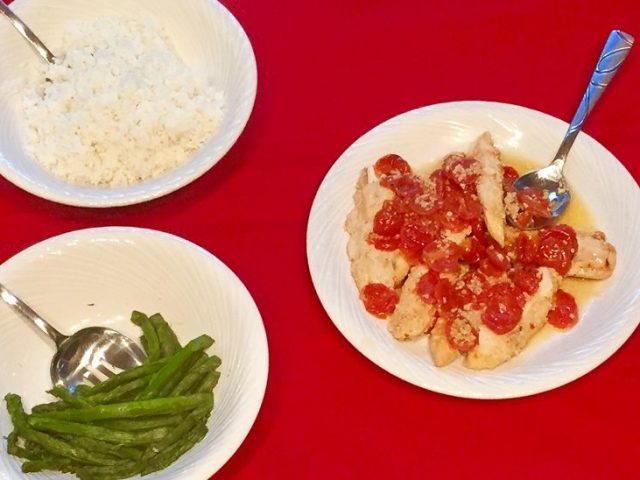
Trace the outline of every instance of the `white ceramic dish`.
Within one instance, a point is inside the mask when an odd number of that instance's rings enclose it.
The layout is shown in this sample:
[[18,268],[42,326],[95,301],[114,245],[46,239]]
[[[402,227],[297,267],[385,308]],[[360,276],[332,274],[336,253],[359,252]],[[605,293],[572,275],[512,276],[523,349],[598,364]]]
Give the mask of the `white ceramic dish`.
[[[115,227],[83,230],[52,238],[27,249],[0,266],[0,281],[6,284],[63,332],[72,332],[90,325],[107,325],[135,339],[141,332],[128,319],[133,308],[147,312],[161,312],[170,323],[183,343],[205,332],[217,341],[209,351],[222,358],[221,378],[214,391],[216,403],[206,438],[169,468],[145,478],[164,480],[184,479],[206,480],[230,458],[247,435],[257,415],[265,392],[268,370],[268,352],[266,336],[260,314],[251,296],[238,278],[223,263],[201,248],[181,238],[151,230]],[[45,392],[50,388],[49,366],[54,350],[53,344],[39,332],[19,318],[6,305],[0,304],[0,328],[3,346],[0,350],[0,397],[11,391],[22,396],[26,408],[51,399]],[[21,460],[7,455],[5,438],[11,428],[4,401],[0,402],[0,479],[10,480],[27,478],[20,471]],[[66,475],[44,473],[29,475],[33,480],[72,478]]]
[[488,399],[518,397],[538,393],[560,386],[578,378],[601,364],[623,344],[640,322],[640,252],[636,247],[640,232],[640,190],[631,176],[610,152],[587,134],[579,134],[565,171],[570,184],[584,199],[598,226],[618,249],[618,264],[614,274],[601,289],[602,293],[583,309],[579,324],[569,332],[555,335],[526,349],[521,355],[492,371],[475,372],[464,368],[459,363],[440,369],[434,366],[429,357],[425,340],[409,344],[398,343],[386,332],[386,323],[368,315],[362,306],[351,275],[346,250],[348,236],[343,228],[345,219],[353,204],[352,197],[359,172],[387,153],[400,153],[411,165],[424,165],[439,161],[447,152],[465,150],[481,132],[491,131],[501,151],[537,160],[542,166],[552,158],[567,128],[567,123],[545,114],[518,106],[485,102],[456,102],[417,109],[388,120],[363,136],[344,152],[327,174],[318,191],[310,215],[307,234],[307,253],[312,278],[321,302],[337,328],[362,354],[393,375],[426,389],[461,397]]
[[[201,176],[220,160],[234,144],[247,123],[255,100],[257,84],[256,61],[249,39],[238,22],[224,6],[215,0],[121,0],[116,2],[108,0],[15,0],[10,6],[38,35],[45,43],[53,47],[70,21],[91,21],[108,16],[119,16],[141,18],[154,17],[158,24],[164,27],[178,52],[188,65],[207,73],[217,88],[225,93],[225,108],[222,123],[211,139],[191,158],[177,168],[162,176],[143,183],[121,188],[101,188],[76,186],[58,179],[43,168],[25,152],[18,125],[17,113],[0,94],[0,174],[19,187],[35,195],[64,204],[89,207],[110,207],[139,203],[168,194],[186,185]],[[0,85],[19,76],[29,77],[42,59],[35,54],[24,39],[5,21],[0,21]]]

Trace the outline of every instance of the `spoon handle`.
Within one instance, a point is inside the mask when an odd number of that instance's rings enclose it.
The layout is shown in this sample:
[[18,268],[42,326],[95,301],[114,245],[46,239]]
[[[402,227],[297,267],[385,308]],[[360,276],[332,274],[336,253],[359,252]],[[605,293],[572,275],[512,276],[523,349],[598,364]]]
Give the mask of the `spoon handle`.
[[44,60],[51,64],[55,63],[55,57],[51,52],[44,44],[21,19],[14,14],[11,9],[0,0],[0,14],[4,14],[8,19],[16,30],[26,39]]
[[619,30],[614,30],[609,35],[580,104],[571,122],[568,130],[552,163],[561,169],[573,144],[587,117],[614,76],[626,58],[634,42],[634,37]]
[[0,284],[0,297],[7,305],[20,314],[26,319],[30,321],[39,329],[46,334],[59,346],[67,337],[63,335],[53,327],[25,303],[8,290],[4,285]]

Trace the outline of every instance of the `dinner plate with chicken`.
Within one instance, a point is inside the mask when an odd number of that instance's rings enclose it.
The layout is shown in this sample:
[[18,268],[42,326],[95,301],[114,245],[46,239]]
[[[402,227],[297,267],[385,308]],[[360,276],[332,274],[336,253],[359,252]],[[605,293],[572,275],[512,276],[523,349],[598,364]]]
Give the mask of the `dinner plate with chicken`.
[[512,185],[518,175],[549,162],[561,140],[567,123],[539,112],[513,105],[484,102],[456,102],[417,109],[388,120],[361,137],[336,160],[319,188],[311,211],[307,234],[307,255],[314,285],[326,312],[342,334],[367,358],[399,378],[433,391],[469,398],[510,398],[542,392],[577,379],[610,357],[634,331],[640,320],[640,254],[632,247],[640,231],[640,192],[634,180],[614,156],[588,134],[579,134],[565,171],[573,198],[569,208],[555,225],[539,230],[524,230],[532,217],[544,215],[550,207],[539,191],[516,191]]

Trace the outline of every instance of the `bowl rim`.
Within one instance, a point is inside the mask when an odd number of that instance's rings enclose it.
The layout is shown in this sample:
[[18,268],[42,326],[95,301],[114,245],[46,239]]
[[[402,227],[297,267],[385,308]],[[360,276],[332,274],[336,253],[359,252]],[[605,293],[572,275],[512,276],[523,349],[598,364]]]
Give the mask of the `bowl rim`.
[[[77,185],[59,179],[45,169],[42,170],[53,179],[61,183],[61,187],[46,187],[17,172],[4,161],[4,155],[0,155],[0,175],[17,187],[35,196],[60,204],[77,207],[100,208],[122,207],[147,202],[170,194],[190,184],[202,176],[223,159],[235,144],[247,125],[254,108],[257,94],[258,74],[256,56],[248,35],[238,20],[223,4],[216,0],[203,0],[209,7],[218,9],[237,34],[242,45],[248,67],[249,87],[244,94],[246,107],[240,110],[241,115],[230,125],[226,142],[222,143],[217,154],[209,157],[198,168],[189,170],[184,174],[174,178],[168,177],[177,169],[188,164],[188,160],[162,175],[143,182],[121,187],[101,187]],[[32,0],[14,0],[10,6],[18,10]],[[81,189],[92,194],[76,192],[75,189]],[[221,132],[217,131],[209,141]]]
[[[254,333],[257,337],[258,344],[264,348],[253,349],[261,358],[255,363],[251,377],[254,384],[252,390],[251,400],[247,402],[241,428],[237,428],[230,436],[230,440],[219,450],[220,454],[216,463],[193,464],[185,478],[206,480],[222,468],[241,446],[253,427],[263,404],[269,377],[269,352],[268,339],[262,316],[256,303],[247,287],[234,271],[212,253],[200,246],[182,237],[163,231],[145,228],[126,226],[107,226],[74,230],[50,237],[36,243],[20,251],[0,264],[0,275],[5,268],[13,268],[13,264],[27,261],[52,244],[67,243],[71,240],[90,240],[104,234],[111,236],[144,236],[163,240],[193,251],[202,257],[203,262],[209,262],[226,277],[235,282],[246,295],[243,301],[251,301],[257,315]],[[4,473],[0,469],[0,476]]]

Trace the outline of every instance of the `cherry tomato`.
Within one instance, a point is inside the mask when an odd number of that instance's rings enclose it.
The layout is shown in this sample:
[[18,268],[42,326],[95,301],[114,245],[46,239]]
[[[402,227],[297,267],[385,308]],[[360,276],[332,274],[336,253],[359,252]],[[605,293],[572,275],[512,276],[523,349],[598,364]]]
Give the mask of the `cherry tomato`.
[[504,271],[497,267],[487,258],[483,258],[480,262],[478,267],[480,272],[481,272],[487,276],[492,277],[498,277],[502,275]]
[[434,295],[436,302],[441,311],[447,311],[449,312],[460,306],[453,284],[447,279],[440,279],[435,286]]
[[450,345],[455,349],[462,353],[466,353],[473,349],[479,343],[479,335],[478,330],[474,328],[466,319],[455,316],[450,316],[445,323],[445,335]]
[[534,268],[521,268],[514,270],[510,273],[510,277],[515,287],[523,292],[531,295],[537,291],[540,281],[540,277],[537,270]]
[[573,296],[560,289],[556,292],[554,305],[548,314],[548,322],[555,327],[565,329],[573,327],[578,322],[578,308],[575,300]]
[[401,212],[397,209],[395,201],[386,200],[380,210],[376,214],[374,218],[373,228],[373,232],[379,235],[386,236],[392,236],[400,233],[401,228],[404,222],[404,217]]
[[462,243],[461,247],[463,251],[461,258],[464,262],[470,265],[475,265],[480,262],[481,259],[484,258],[486,251],[484,245],[479,242],[474,236],[467,237]]
[[380,177],[390,174],[402,174],[410,172],[411,169],[407,162],[398,155],[394,154],[389,154],[382,157],[375,163],[374,168],[375,173]]
[[512,167],[510,166],[505,166],[503,170],[503,183],[505,186],[511,187],[511,186],[519,176],[518,172]]
[[387,317],[394,312],[396,306],[399,300],[399,297],[395,290],[381,283],[372,283],[367,285],[362,289],[361,296],[365,307],[368,312],[377,317],[383,319]]
[[435,293],[435,289],[437,284],[440,279],[438,272],[432,271],[434,270],[430,270],[422,276],[418,281],[416,285],[416,292],[419,296],[425,303],[432,304],[436,304]]
[[431,224],[428,220],[417,216],[407,216],[400,232],[400,241],[399,248],[409,262],[413,264],[419,263],[425,246],[433,241],[438,232]]
[[405,173],[400,175],[388,176],[383,176],[379,184],[392,190],[395,194],[404,199],[411,199],[411,201],[425,192],[425,184],[421,178],[411,173]]
[[492,241],[488,248],[486,250],[487,259],[492,265],[494,267],[501,272],[505,271],[511,266],[511,262],[506,253],[496,242]]
[[475,190],[476,181],[479,175],[479,170],[478,163],[474,158],[453,155],[446,158],[442,168],[444,175],[461,188],[466,191]]
[[520,205],[521,209],[530,213],[532,217],[548,218],[551,216],[549,200],[545,197],[544,193],[540,188],[527,187],[517,192],[517,198]]
[[423,262],[432,270],[443,273],[454,273],[459,271],[459,260],[463,252],[461,248],[456,244],[447,240],[437,240],[426,245],[423,251],[422,258]]
[[393,251],[398,249],[400,245],[400,235],[387,236],[379,235],[374,233],[370,233],[367,239],[368,243],[372,244],[376,249],[383,251]]
[[538,234],[529,235],[525,233],[520,233],[516,240],[516,244],[515,247],[517,259],[520,263],[527,265],[535,263],[537,253],[539,245],[539,238]]
[[497,334],[506,334],[515,328],[521,319],[522,313],[522,307],[518,301],[517,295],[507,289],[506,293],[493,292],[487,302],[485,310],[482,315],[482,322],[491,330]]
[[538,265],[550,267],[556,269],[561,275],[565,275],[569,270],[574,256],[577,250],[577,240],[575,232],[572,228],[565,225],[559,225],[544,229],[540,232],[538,249],[535,257],[535,261]]

